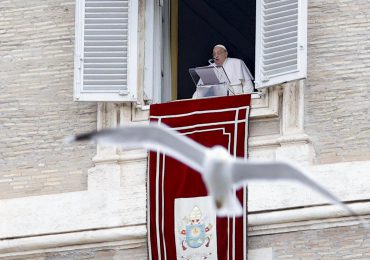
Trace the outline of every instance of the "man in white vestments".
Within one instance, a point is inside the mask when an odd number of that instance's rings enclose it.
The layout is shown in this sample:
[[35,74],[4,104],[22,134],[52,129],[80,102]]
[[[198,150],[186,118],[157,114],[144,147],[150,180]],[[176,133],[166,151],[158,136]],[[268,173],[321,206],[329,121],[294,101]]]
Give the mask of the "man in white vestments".
[[[214,62],[211,66],[222,66],[226,73],[231,83],[224,87],[228,89],[223,93],[228,93],[228,95],[234,95],[248,93],[252,93],[254,89],[253,82],[254,78],[245,64],[242,60],[235,58],[229,58],[227,50],[224,45],[219,44],[213,47],[213,58]],[[193,94],[193,98],[201,98],[202,96],[198,90]]]

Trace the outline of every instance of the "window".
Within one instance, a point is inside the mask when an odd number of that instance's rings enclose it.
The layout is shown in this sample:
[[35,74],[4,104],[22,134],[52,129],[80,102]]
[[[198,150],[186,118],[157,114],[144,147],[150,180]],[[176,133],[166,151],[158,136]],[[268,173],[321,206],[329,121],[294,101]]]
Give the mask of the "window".
[[[147,92],[153,94],[147,96],[155,102],[167,101],[168,96],[172,96],[172,99],[181,98],[189,98],[189,90],[182,88],[181,84],[186,88],[193,88],[190,92],[194,91],[194,86],[187,71],[190,67],[207,65],[207,61],[210,57],[213,45],[219,43],[224,43],[228,48],[232,56],[243,59],[254,74],[256,87],[258,89],[275,85],[306,77],[307,47],[307,0],[263,0],[254,2],[238,0],[227,1],[223,0],[214,1],[210,0],[199,1],[195,0],[164,0],[162,6],[154,4],[152,16],[145,20],[153,24],[157,36],[151,36],[152,45],[161,46],[156,53],[151,54],[146,51],[146,55],[156,56],[160,51],[162,59],[156,58],[151,60],[158,72],[154,72],[154,80],[146,84]],[[173,92],[169,95],[163,96],[164,93]],[[181,49],[185,49],[185,53],[181,53]],[[171,61],[170,69],[166,69]],[[147,37],[151,32],[146,32]],[[181,30],[188,32],[183,34]],[[177,83],[173,83],[177,77]],[[152,79],[150,74],[148,79]]]
[[[211,54],[211,49],[214,44],[225,43],[229,49],[230,55],[244,60],[254,75],[256,88],[259,89],[306,77],[307,47],[307,0],[263,0],[259,1],[231,0],[144,0],[76,0],[76,36],[74,98],[80,101],[139,101],[137,96],[143,96],[146,103],[157,103],[179,98],[189,98],[194,86],[187,71],[190,66],[205,66]],[[189,22],[189,16],[183,17],[191,12],[197,19],[190,19],[193,24],[189,27],[191,30],[186,41],[180,33]],[[145,38],[138,42],[138,19],[145,19]],[[137,79],[138,71],[144,71],[143,93],[138,93]],[[138,46],[142,46],[145,60],[142,68],[138,68]],[[200,57],[199,61],[189,63],[192,59],[185,44],[191,47],[192,57]],[[145,17],[139,17],[139,1],[145,9]]]
[[133,101],[137,99],[137,52],[138,0],[76,0],[76,12],[75,57],[74,99],[80,101]]

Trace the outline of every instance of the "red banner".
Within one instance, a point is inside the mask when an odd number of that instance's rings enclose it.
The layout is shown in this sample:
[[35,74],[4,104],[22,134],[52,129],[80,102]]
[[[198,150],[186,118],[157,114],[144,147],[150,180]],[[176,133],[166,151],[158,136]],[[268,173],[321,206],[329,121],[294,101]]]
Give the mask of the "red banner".
[[[189,259],[217,259],[221,260],[232,259],[242,260],[247,259],[247,192],[246,187],[234,192],[243,206],[244,213],[242,217],[218,218],[209,206],[210,200],[199,173],[170,157],[156,152],[151,152],[149,159],[148,184],[148,237],[149,259],[158,260]],[[194,140],[208,147],[216,145],[223,145],[233,156],[247,157],[248,123],[250,104],[250,95],[239,95],[235,96],[178,101],[161,104],[151,105],[150,120],[159,124],[163,123]]]

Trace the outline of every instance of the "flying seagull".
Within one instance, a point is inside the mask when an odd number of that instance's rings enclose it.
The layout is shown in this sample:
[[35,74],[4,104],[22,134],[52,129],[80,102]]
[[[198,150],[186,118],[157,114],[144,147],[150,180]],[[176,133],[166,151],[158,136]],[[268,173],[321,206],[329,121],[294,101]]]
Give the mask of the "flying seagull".
[[126,149],[139,148],[144,148],[154,151],[160,151],[170,156],[187,165],[200,173],[207,189],[209,195],[213,198],[214,205],[217,216],[238,216],[242,215],[242,208],[239,202],[232,192],[232,187],[240,187],[244,184],[259,181],[297,181],[302,183],[324,196],[333,204],[339,205],[354,216],[360,217],[346,205],[340,201],[337,197],[308,176],[303,170],[289,163],[276,161],[266,162],[254,162],[232,157],[224,147],[218,146],[208,148],[173,130],[163,125],[150,124],[148,125],[135,125],[103,130],[74,136],[68,138],[68,142],[77,141],[91,141],[98,144],[119,146]]

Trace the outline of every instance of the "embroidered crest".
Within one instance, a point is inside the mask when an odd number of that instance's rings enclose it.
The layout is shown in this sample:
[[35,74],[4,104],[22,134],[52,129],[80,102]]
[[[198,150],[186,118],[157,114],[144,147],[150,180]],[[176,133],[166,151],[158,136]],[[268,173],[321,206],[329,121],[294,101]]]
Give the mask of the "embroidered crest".
[[[176,240],[177,258],[180,259],[194,260],[199,259],[217,259],[217,247],[215,223],[216,219],[214,210],[210,206],[209,197],[199,197],[197,198],[176,199],[175,206],[175,216],[177,221]],[[188,203],[190,199],[192,203]],[[182,214],[177,214],[182,211]]]

